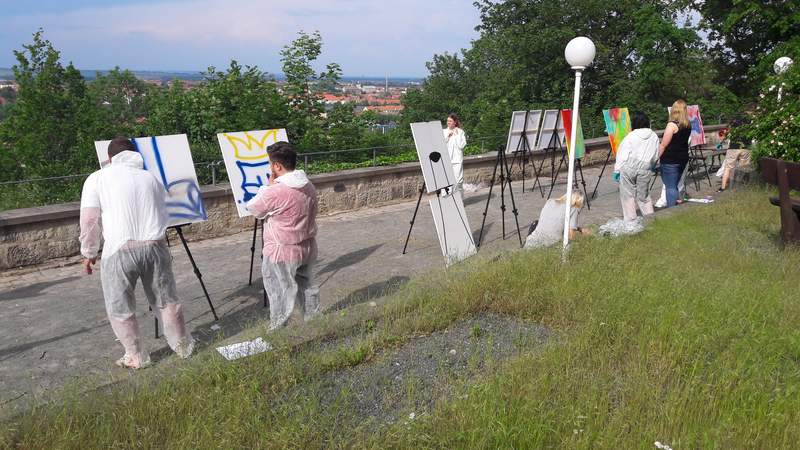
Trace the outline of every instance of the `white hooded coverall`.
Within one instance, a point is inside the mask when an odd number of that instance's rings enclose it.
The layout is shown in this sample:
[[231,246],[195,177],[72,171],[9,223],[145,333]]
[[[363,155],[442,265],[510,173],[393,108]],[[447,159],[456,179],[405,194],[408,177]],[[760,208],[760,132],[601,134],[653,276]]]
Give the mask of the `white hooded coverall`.
[[316,228],[316,217],[318,206],[315,188],[302,170],[295,170],[276,178],[271,185],[261,187],[256,196],[247,203],[247,208],[256,218],[265,219],[262,271],[263,281],[270,305],[270,331],[283,326],[289,319],[297,303],[304,313],[304,319],[308,320],[319,313],[319,291],[313,280],[313,269],[317,259]]
[[632,131],[623,139],[618,148],[614,171],[619,172],[620,198],[624,220],[633,222],[637,217],[637,204],[643,216],[654,214],[653,204],[649,192],[649,184],[653,174],[652,170],[658,160],[658,154],[659,140],[656,134],[649,128],[641,128]]
[[466,145],[466,139],[464,131],[459,128],[455,128],[452,130],[445,128],[443,132],[456,180],[454,190],[461,190],[463,183],[463,151]]
[[[534,230],[526,239],[524,247],[529,249],[549,246],[561,241],[563,237],[565,210],[565,204],[555,199],[548,199],[540,212],[537,226]],[[578,228],[578,223],[579,209],[574,207],[570,211],[570,228],[574,230]]]
[[149,304],[161,318],[168,344],[180,357],[189,357],[195,342],[186,332],[181,306],[178,302],[170,254],[164,238],[168,219],[163,185],[150,173],[144,170],[143,160],[139,152],[123,151],[112,158],[110,165],[90,175],[84,183],[81,200],[80,221],[81,254],[88,259],[97,258],[102,234],[104,241],[100,270],[107,315],[114,331],[126,352],[118,364],[130,367],[142,367],[149,364],[149,353],[140,346],[138,323],[135,316],[135,300],[134,291],[137,281],[140,280]]

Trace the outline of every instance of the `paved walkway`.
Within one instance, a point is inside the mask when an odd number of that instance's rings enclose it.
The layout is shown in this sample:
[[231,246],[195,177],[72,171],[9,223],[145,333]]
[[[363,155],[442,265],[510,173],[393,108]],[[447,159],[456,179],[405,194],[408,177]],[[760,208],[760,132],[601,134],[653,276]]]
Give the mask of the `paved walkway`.
[[[113,367],[113,361],[124,352],[115,339],[106,318],[98,274],[83,276],[79,264],[56,268],[43,268],[34,272],[8,271],[0,274],[0,392],[0,409],[13,409],[35,396],[46,394],[72,380],[90,375],[101,384],[130,376],[126,371]],[[415,201],[402,203],[319,218],[319,263],[315,270],[323,307],[327,311],[338,310],[382,295],[418,275],[445,266],[427,202],[422,202],[406,256],[401,253]],[[251,234],[246,233],[191,243],[191,249],[221,320],[215,323],[184,251],[173,242],[174,269],[189,328],[197,338],[209,343],[217,335],[234,336],[250,324],[268,317],[268,310],[262,307],[259,264],[253,271],[254,286],[247,285]],[[484,253],[518,248],[510,205],[506,213],[507,240],[501,239],[500,198],[495,189],[487,220]],[[621,216],[617,187],[606,174],[589,211],[585,208],[581,215],[581,224],[601,224],[613,217]],[[538,191],[530,192],[531,180],[526,182],[527,192],[521,193],[521,181],[513,184],[523,239],[532,220],[537,218],[544,201]],[[153,338],[153,320],[147,315],[144,298],[139,288],[140,325],[145,339],[144,345],[167,363],[173,358],[164,349],[167,343]],[[469,223],[477,238],[488,192],[488,188],[464,196]],[[599,167],[584,170],[589,190],[596,181]],[[561,196],[565,187],[563,174],[554,192]],[[654,189],[654,195],[660,192],[660,179]],[[704,196],[710,191],[706,182]]]

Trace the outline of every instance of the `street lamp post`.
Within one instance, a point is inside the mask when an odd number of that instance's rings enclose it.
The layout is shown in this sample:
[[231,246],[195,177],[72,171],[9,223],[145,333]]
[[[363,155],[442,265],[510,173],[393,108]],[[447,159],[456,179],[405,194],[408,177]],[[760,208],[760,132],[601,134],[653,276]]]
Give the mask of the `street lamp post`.
[[569,42],[565,49],[565,58],[575,72],[575,79],[573,105],[571,117],[572,125],[570,133],[570,145],[568,149],[568,155],[569,159],[567,183],[567,191],[565,199],[565,213],[562,257],[565,258],[569,243],[570,221],[572,191],[574,178],[575,154],[575,148],[577,140],[577,130],[579,114],[579,102],[580,96],[581,78],[583,70],[592,63],[596,53],[596,49],[594,44],[588,37],[576,37]]

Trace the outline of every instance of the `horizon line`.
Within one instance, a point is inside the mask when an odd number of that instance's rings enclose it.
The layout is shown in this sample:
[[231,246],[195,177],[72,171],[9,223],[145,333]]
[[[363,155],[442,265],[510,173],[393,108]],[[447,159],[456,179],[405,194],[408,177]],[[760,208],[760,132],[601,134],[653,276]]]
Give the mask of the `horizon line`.
[[[116,67],[123,71],[129,71],[133,73],[149,72],[171,74],[203,74],[208,69],[200,70],[179,70],[157,69],[135,69]],[[358,75],[346,74],[342,74],[342,78],[365,78],[384,79],[388,77],[390,79],[423,79],[427,76],[397,75],[368,75],[364,74]],[[86,69],[76,68],[81,72],[109,72],[115,69],[99,69],[95,68],[91,69]],[[279,77],[285,77],[285,74],[281,72],[277,72],[263,71],[263,73]],[[12,71],[12,67],[0,67],[0,70]]]

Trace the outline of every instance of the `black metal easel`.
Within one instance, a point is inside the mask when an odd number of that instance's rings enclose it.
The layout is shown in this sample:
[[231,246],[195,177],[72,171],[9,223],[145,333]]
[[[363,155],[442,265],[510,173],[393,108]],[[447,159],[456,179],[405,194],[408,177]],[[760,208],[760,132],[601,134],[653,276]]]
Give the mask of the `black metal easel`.
[[[548,148],[552,146],[552,167],[555,167],[554,161],[556,152],[561,152],[561,157],[557,169],[551,172],[551,180],[550,189],[546,199],[550,199],[556,182],[561,169],[566,161],[566,158],[568,154],[568,149],[565,149],[558,137],[558,130],[552,135]],[[582,186],[584,193],[587,209],[591,210],[590,202],[582,169],[581,159],[576,159],[576,167],[580,176],[580,183]],[[575,177],[573,181],[573,186],[578,188],[578,177]]]
[[[219,319],[204,283],[202,278],[202,274],[199,269],[188,246],[188,244],[183,234],[182,227],[184,225],[175,225],[177,226],[167,227],[175,230],[181,241],[184,249],[193,267],[194,273],[200,283],[205,296],[215,321],[218,321]],[[154,317],[155,323],[155,338],[159,338],[158,316]],[[167,238],[167,244],[170,244],[168,236]],[[148,309],[152,312],[152,306]]]
[[[419,189],[419,194],[415,209],[411,220],[410,225],[405,242],[403,249],[402,254],[406,254],[407,247],[410,237],[418,212],[419,207],[423,196],[425,191],[425,186],[423,182]],[[438,190],[437,193],[438,196]]]
[[502,217],[502,235],[504,240],[506,236],[505,225],[505,213],[506,209],[505,200],[505,189],[507,183],[512,205],[512,211],[514,215],[520,246],[523,245],[518,219],[518,212],[513,193],[511,172],[506,157],[505,149],[501,149],[497,153],[496,159],[490,184],[490,188],[485,206],[479,238],[476,247],[482,246],[482,237],[484,232],[486,219],[490,202],[492,197],[492,192],[497,176],[498,167],[500,167],[500,172],[501,206],[500,206]]
[[[533,151],[527,136],[528,129],[527,128],[530,111],[526,110],[525,113],[524,123],[522,133],[518,142],[516,149],[512,151],[513,156],[510,167],[512,172],[518,157],[519,158],[521,170],[522,184],[522,192],[525,192],[525,167],[528,160],[532,160],[531,156]],[[544,191],[536,171],[535,163],[531,162],[532,165],[537,176],[535,177],[532,192],[538,183],[541,193],[544,197]]]
[[[248,286],[252,286],[252,274],[254,263],[254,257],[256,246],[256,239],[259,219],[254,217],[254,224],[252,240],[251,247],[251,256],[250,265]],[[265,308],[268,307],[268,299],[265,288],[263,288],[263,304]],[[262,218],[261,222],[262,226],[262,245],[263,241],[264,225],[265,222]],[[263,262],[263,251],[261,257]]]
[[[407,235],[402,254],[406,253],[407,247],[410,237],[418,212],[421,201],[426,189],[424,181],[419,190],[419,194],[418,198]],[[446,181],[448,185],[440,188],[435,191],[439,204],[440,212],[442,211],[441,204],[442,195],[455,195],[455,181],[451,182],[445,172]],[[431,166],[431,172],[434,178],[433,183],[438,186],[435,177],[435,172],[433,169],[433,164],[444,164],[440,153],[434,151],[429,154],[428,162]],[[444,238],[444,247],[448,249],[446,242],[447,238],[445,228],[444,218],[442,215],[442,226]],[[467,232],[471,236],[471,231],[465,226]],[[462,223],[466,224],[463,217],[462,218]],[[505,153],[501,149],[500,153]]]
[[[558,127],[556,126],[546,147],[543,149],[544,155],[542,158],[538,167],[536,166],[535,161],[533,164],[535,171],[536,182],[542,187],[540,178],[544,169],[545,163],[548,159],[549,154],[550,166],[551,190],[557,176],[556,166],[555,161],[557,152],[561,151],[563,156],[563,149],[558,138]],[[541,187],[541,195],[544,199],[544,191]],[[561,120],[562,119],[558,118],[556,124]],[[540,131],[540,137],[543,132],[544,131]],[[548,193],[548,200],[550,196]]]
[[596,193],[605,170],[608,163],[612,154],[612,150],[609,146],[609,149],[601,170],[600,174],[598,176],[597,181],[595,187],[591,196],[591,198],[595,198],[596,197]]
[[202,278],[202,274],[199,269],[188,246],[188,244],[183,234],[182,225],[178,225],[170,228],[175,229],[180,239],[184,249],[193,267],[195,275],[200,283],[208,304],[211,310],[214,320],[218,320],[218,317]]

